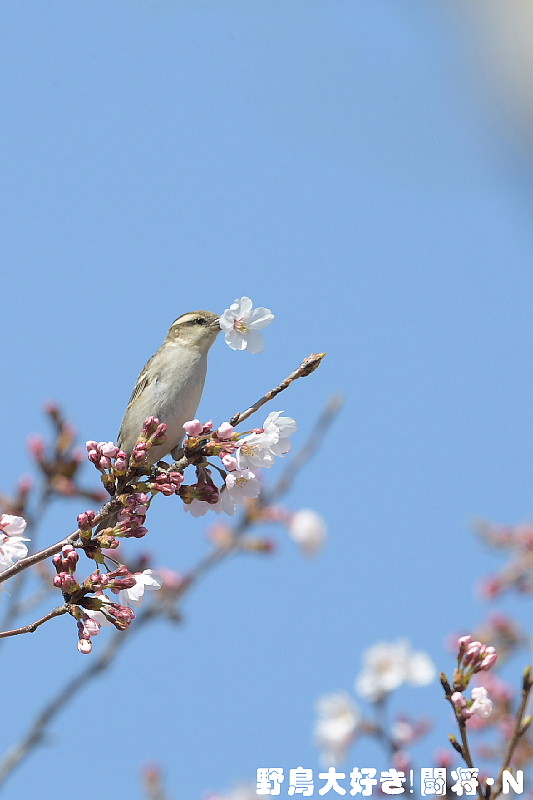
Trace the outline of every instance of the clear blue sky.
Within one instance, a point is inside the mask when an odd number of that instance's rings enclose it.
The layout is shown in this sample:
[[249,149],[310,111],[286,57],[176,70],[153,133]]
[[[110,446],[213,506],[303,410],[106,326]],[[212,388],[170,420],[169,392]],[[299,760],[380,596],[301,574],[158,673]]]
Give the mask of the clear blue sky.
[[[263,354],[234,353],[219,340],[213,349],[201,416],[223,420],[276,383],[312,351],[328,351],[323,367],[272,405],[299,419],[299,443],[333,390],[346,395],[345,411],[318,457],[286,498],[290,508],[312,506],[328,519],[330,544],[316,560],[306,561],[280,531],[280,552],[272,558],[236,558],[211,575],[186,601],[182,627],[156,626],[54,724],[49,741],[11,781],[5,796],[54,800],[64,779],[82,800],[94,796],[95,784],[114,796],[140,797],[139,769],[147,760],[162,763],[174,798],[200,799],[207,788],[225,789],[241,778],[253,780],[257,766],[318,766],[310,738],[315,698],[326,691],[351,688],[365,648],[379,640],[407,636],[444,668],[452,666],[443,645],[447,633],[477,623],[484,613],[472,594],[473,577],[496,566],[469,531],[476,516],[517,523],[531,514],[531,239],[526,212],[527,170],[503,124],[497,132],[467,77],[463,33],[439,5],[378,0],[366,3],[132,0],[80,3],[57,0],[52,3],[4,3],[0,10],[2,215],[4,396],[2,490],[29,469],[24,436],[44,428],[40,409],[43,398],[55,398],[75,420],[81,440],[114,438],[135,378],[177,315],[196,307],[220,311],[244,293],[276,313]],[[3,675],[9,677],[10,696],[3,695],[2,747],[23,730],[31,706],[81,666],[73,621],[62,617],[30,637],[13,639],[2,650]],[[184,569],[206,550],[203,522],[186,518],[178,503],[160,500],[146,541],[157,562]],[[47,543],[70,531],[79,503],[54,509],[41,535]],[[414,709],[446,712],[437,685],[405,694]],[[351,760],[379,764],[375,749],[361,748]]]

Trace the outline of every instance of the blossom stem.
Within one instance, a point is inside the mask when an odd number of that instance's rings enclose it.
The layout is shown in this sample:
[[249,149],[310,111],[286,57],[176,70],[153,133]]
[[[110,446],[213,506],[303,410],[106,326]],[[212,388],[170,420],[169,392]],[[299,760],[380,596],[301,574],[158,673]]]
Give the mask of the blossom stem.
[[308,376],[318,368],[327,353],[315,353],[307,357],[295,371],[294,371],[276,387],[267,392],[255,403],[246,410],[235,415],[229,420],[230,424],[234,427],[249,417],[261,407],[290,386],[290,384],[299,378]]

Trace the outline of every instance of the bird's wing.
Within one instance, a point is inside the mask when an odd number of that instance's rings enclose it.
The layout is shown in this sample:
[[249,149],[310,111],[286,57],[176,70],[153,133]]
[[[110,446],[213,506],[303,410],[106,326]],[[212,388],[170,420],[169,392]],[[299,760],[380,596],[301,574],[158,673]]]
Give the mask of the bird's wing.
[[132,404],[141,394],[146,387],[148,383],[150,372],[150,368],[154,360],[155,356],[152,356],[146,364],[139,376],[136,383],[129,401],[127,409],[129,409]]
[[120,447],[123,442],[123,437],[125,425],[126,424],[131,410],[135,402],[141,395],[148,385],[151,381],[152,383],[154,360],[157,354],[152,356],[145,365],[138,378],[127,406],[117,440]]

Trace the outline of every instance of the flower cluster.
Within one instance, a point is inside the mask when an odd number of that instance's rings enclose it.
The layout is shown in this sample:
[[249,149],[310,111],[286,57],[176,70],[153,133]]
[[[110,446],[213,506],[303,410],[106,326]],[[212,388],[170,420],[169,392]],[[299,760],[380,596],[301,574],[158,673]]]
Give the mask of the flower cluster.
[[133,470],[145,464],[149,450],[153,447],[162,443],[166,435],[167,426],[154,417],[148,417],[145,422],[137,443],[129,457],[125,452],[112,442],[98,442],[91,440],[86,442],[88,458],[101,473],[102,482],[109,493],[113,494],[115,490],[117,479],[121,478],[127,474],[128,470]]
[[149,494],[142,492],[134,492],[120,497],[123,503],[123,508],[119,513],[117,519],[117,523],[112,530],[112,535],[128,538],[142,538],[148,531],[144,524],[146,520],[146,516],[151,500]]
[[28,549],[25,543],[30,540],[22,535],[26,528],[26,522],[22,517],[9,514],[0,514],[0,571],[4,570],[10,567],[17,561],[27,555]]
[[469,700],[463,695],[474,675],[480,672],[490,670],[497,661],[498,655],[494,647],[477,641],[469,634],[458,638],[458,645],[457,666],[455,670],[452,689],[449,684],[445,674],[441,674],[441,681],[447,698],[454,707],[458,721],[463,723],[475,715],[482,719],[488,718],[492,714],[493,703],[489,697],[487,688],[483,686],[476,687],[471,690],[471,699]]
[[457,662],[457,667],[454,674],[453,686],[455,690],[460,692],[467,688],[473,676],[480,671],[488,670],[494,666],[498,657],[496,650],[493,646],[487,645],[473,640],[471,635],[467,635],[459,638],[458,642],[459,648]]
[[483,719],[489,717],[492,712],[493,703],[488,696],[487,688],[483,687],[476,687],[471,690],[471,700],[467,701],[462,692],[455,691],[451,696],[451,701],[455,709],[459,719],[467,719],[476,714]]
[[261,488],[256,471],[258,467],[272,467],[276,457],[282,456],[291,449],[290,437],[297,429],[296,421],[289,417],[281,417],[282,412],[271,412],[262,426],[244,434],[238,434],[229,422],[224,422],[213,432],[213,420],[203,423],[196,419],[188,422],[183,426],[187,436],[184,449],[186,455],[194,455],[200,450],[207,456],[217,456],[221,459],[223,467],[220,472],[224,479],[223,486],[216,486],[212,478],[211,470],[205,466],[197,467],[197,483],[190,485],[182,485],[178,492],[184,503],[184,509],[196,517],[202,516],[210,510],[234,515],[238,506],[259,496]]
[[81,587],[74,576],[77,566],[79,560],[79,556],[75,548],[71,545],[64,545],[60,553],[54,556],[52,560],[57,573],[53,581],[54,586],[62,591],[64,595],[71,595],[75,592],[79,591]]
[[75,446],[75,429],[63,416],[60,409],[55,403],[50,402],[45,405],[46,413],[54,429],[54,441],[48,444],[42,436],[32,435],[28,441],[28,448],[40,471],[44,478],[49,492],[69,497],[86,497],[97,502],[102,501],[104,497],[101,492],[80,487],[77,482],[78,473],[83,462],[83,451]]
[[[404,748],[426,733],[429,727],[424,720],[414,721],[404,716],[399,717],[392,725],[390,732],[385,731],[378,720],[365,717],[353,698],[346,692],[338,692],[321,697],[317,706],[318,716],[314,728],[314,738],[320,749],[323,763],[335,766],[344,760],[354,739],[365,735],[386,739],[390,742],[394,755],[394,766],[401,770],[407,768],[408,757]],[[420,686],[428,684],[435,678],[435,667],[426,653],[414,651],[405,639],[394,642],[381,642],[370,648],[363,656],[364,667],[354,682],[358,694],[368,701],[381,707],[389,694],[405,683]]]
[[[61,587],[68,602],[72,603],[69,612],[77,619],[78,635],[78,650],[85,655],[92,651],[92,638],[99,633],[102,625],[112,625],[119,630],[126,630],[136,616],[130,605],[141,605],[146,590],[159,590],[162,585],[162,578],[152,570],[148,569],[138,573],[132,573],[123,563],[114,570],[106,573],[96,570],[80,585],[74,576],[76,561],[72,553],[73,548],[66,547],[54,560],[58,574],[54,584],[61,575]],[[105,593],[110,591],[118,596],[118,603]]]

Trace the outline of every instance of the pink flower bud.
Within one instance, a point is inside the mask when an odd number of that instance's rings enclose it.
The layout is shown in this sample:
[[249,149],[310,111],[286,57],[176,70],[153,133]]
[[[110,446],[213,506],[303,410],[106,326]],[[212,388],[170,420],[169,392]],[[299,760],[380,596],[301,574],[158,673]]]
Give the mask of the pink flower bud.
[[97,621],[87,616],[84,620],[84,630],[87,634],[87,638],[97,635],[100,631],[101,626]]
[[99,465],[100,469],[109,469],[111,466],[111,460],[109,457],[105,456],[101,456],[100,458]]
[[166,436],[167,429],[167,425],[164,423],[160,423],[154,433],[153,437],[154,439],[158,439],[162,438]]
[[456,709],[461,709],[465,707],[467,702],[465,697],[463,696],[461,692],[454,692],[451,696],[451,701]]
[[99,444],[98,448],[103,455],[113,459],[118,453],[119,449],[114,443],[110,442],[104,442]]
[[160,423],[159,419],[153,416],[146,419],[143,425],[142,433],[147,437],[152,436],[155,431]]
[[217,435],[219,439],[224,440],[228,440],[232,437],[234,430],[233,426],[230,425],[229,422],[223,422],[217,430]]
[[59,408],[58,404],[54,401],[49,400],[44,402],[43,407],[45,412],[54,418],[57,418],[59,414]]
[[170,481],[173,486],[179,488],[183,482],[184,478],[183,473],[177,471],[173,471],[168,473],[168,477]]
[[21,495],[25,495],[29,493],[33,487],[35,483],[34,478],[29,475],[24,475],[19,481],[18,485],[18,489]]
[[89,510],[86,512],[82,512],[77,518],[78,525],[80,529],[85,530],[90,529],[93,525],[96,514],[93,510]]
[[468,646],[464,658],[464,664],[467,665],[477,660],[479,656],[481,649],[481,643],[477,641],[472,641]]
[[63,590],[68,593],[72,592],[78,588],[78,584],[76,580],[73,576],[74,575],[62,573],[64,575],[63,582]]
[[83,654],[87,654],[91,653],[92,649],[92,643],[90,639],[79,639],[77,645],[79,652]]
[[86,445],[87,451],[96,450],[97,450],[98,446],[97,442],[93,440],[86,441]]
[[194,419],[194,420],[184,423],[183,428],[189,436],[197,436],[203,431],[203,426],[198,419]]
[[238,463],[236,459],[232,456],[227,454],[222,457],[222,461],[224,465],[228,471],[235,471],[238,467]]
[[478,668],[482,670],[487,670],[491,668],[495,663],[498,657],[498,654],[493,646],[486,646],[481,654],[481,662]]
[[29,437],[28,442],[28,448],[31,454],[37,461],[41,461],[44,455],[45,443],[44,438],[38,435],[34,435]]

